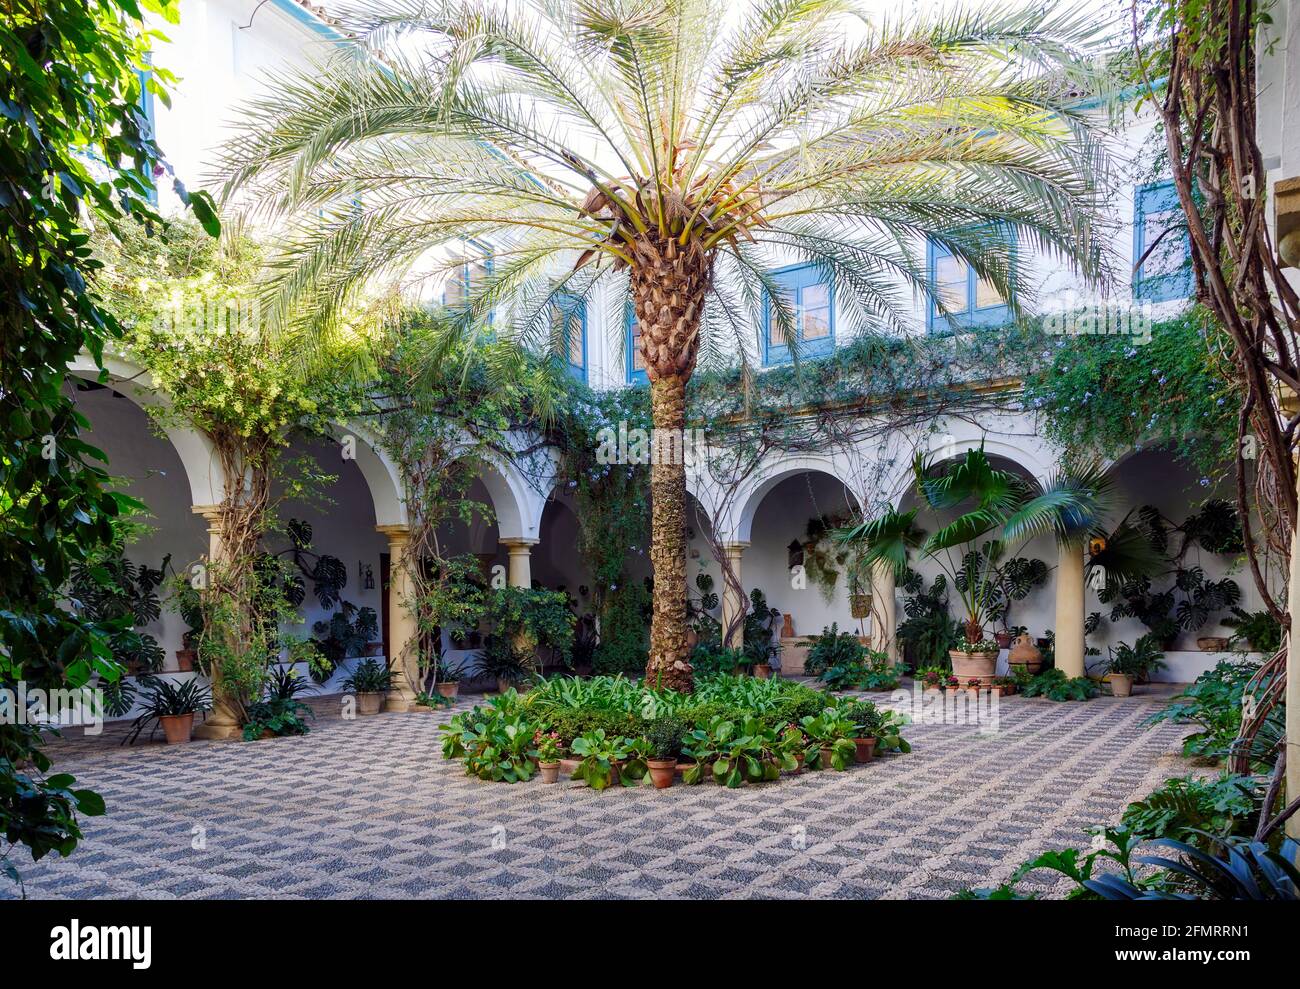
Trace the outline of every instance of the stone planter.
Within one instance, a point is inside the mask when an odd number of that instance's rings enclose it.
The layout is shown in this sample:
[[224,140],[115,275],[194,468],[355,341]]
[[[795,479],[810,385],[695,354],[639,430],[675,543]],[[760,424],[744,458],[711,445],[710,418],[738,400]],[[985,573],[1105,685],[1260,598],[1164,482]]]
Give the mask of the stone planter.
[[782,675],[787,677],[804,676],[805,662],[811,647],[811,640],[807,637],[783,637],[781,641],[781,669]]
[[559,761],[549,763],[539,763],[542,784],[552,784],[557,783],[561,766]]
[[872,760],[876,743],[876,737],[871,737],[867,738],[858,738],[854,739],[856,750],[855,756],[858,763],[866,763]]
[[356,714],[361,715],[375,715],[379,713],[386,695],[381,692],[361,692],[356,694]]
[[441,696],[446,698],[453,699],[458,696],[459,682],[438,682],[435,686],[437,693]]
[[958,650],[953,650],[949,653],[953,669],[953,673],[959,680],[966,681],[972,678],[988,678],[994,675],[996,667],[997,655],[993,653],[968,653]]
[[1130,697],[1132,693],[1133,683],[1133,677],[1129,675],[1113,673],[1109,675],[1109,680],[1113,696],[1118,697]]
[[655,788],[660,789],[671,787],[673,783],[677,765],[676,760],[646,760],[651,780]]
[[187,743],[191,741],[194,713],[179,715],[169,715],[161,716],[159,720],[163,729],[167,744],[171,745]]

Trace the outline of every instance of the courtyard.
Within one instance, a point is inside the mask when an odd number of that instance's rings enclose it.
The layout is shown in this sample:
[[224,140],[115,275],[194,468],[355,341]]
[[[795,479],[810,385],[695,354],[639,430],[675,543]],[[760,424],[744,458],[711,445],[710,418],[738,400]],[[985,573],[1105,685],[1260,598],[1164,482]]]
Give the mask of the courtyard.
[[[1189,767],[1176,751],[1184,729],[1168,723],[1144,728],[1144,721],[1168,700],[1167,689],[1130,698],[1066,704],[1016,697],[1001,701],[999,731],[984,735],[971,726],[914,724],[906,731],[914,751],[836,772],[811,772],[733,791],[711,783],[659,791],[647,786],[596,792],[579,783],[501,785],[464,776],[461,763],[441,759],[438,726],[471,704],[462,699],[451,712],[388,714],[349,721],[322,715],[309,735],[246,743],[117,746],[113,728],[98,738],[69,738],[50,746],[58,765],[102,792],[110,812],[86,821],[85,841],[68,861],[50,857],[25,872],[29,898],[737,898],[945,899],[965,887],[1001,884],[1023,862],[1051,848],[1088,846],[1088,828],[1118,821],[1125,806]],[[1037,872],[1021,888],[1049,896],[1065,891]]]

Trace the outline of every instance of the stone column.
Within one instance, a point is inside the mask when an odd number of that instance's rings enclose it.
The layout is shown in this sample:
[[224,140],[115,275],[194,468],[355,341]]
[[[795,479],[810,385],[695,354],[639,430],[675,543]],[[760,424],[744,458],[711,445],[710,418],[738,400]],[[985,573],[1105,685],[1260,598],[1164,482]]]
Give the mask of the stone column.
[[392,674],[390,689],[385,702],[385,711],[404,712],[413,708],[417,692],[419,635],[415,616],[408,603],[414,592],[407,556],[410,546],[410,532],[405,525],[381,525],[376,529],[388,537],[390,557],[388,599],[389,633],[389,654],[387,661]]
[[870,639],[872,651],[886,652],[891,663],[896,665],[899,659],[896,635],[896,613],[895,578],[893,568],[885,564],[878,563],[871,568],[871,593],[872,597],[871,616],[872,623]]
[[531,547],[537,544],[539,540],[519,538],[500,539],[500,543],[506,547],[508,552],[508,570],[507,577],[509,586],[520,588],[531,588],[531,576],[530,555]]
[[722,628],[725,639],[724,647],[738,649],[743,647],[743,625],[739,627],[728,637],[727,630],[732,621],[744,611],[745,598],[743,588],[742,554],[751,543],[738,541],[724,544],[723,548],[727,563],[740,586],[740,590],[730,587],[724,576],[722,590]]
[[[209,672],[212,701],[212,708],[205,717],[203,722],[194,728],[193,735],[197,738],[211,740],[223,740],[240,736],[242,732],[238,709],[229,699],[223,689],[220,670],[214,667]],[[193,512],[204,517],[208,524],[209,546],[207,560],[208,564],[221,564],[223,556],[220,526],[221,505],[199,505],[191,507]]]
[[1082,546],[1066,544],[1058,547],[1059,560],[1056,583],[1055,628],[1055,665],[1071,678],[1084,675],[1085,642],[1084,637],[1084,557]]

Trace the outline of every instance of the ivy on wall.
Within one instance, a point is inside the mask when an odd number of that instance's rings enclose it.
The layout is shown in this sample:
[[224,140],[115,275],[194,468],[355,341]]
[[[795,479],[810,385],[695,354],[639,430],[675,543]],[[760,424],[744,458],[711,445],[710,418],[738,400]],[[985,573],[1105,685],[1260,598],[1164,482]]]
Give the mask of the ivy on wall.
[[1025,378],[1025,402],[1036,414],[1041,434],[1068,449],[1093,451],[1114,458],[1135,449],[1156,446],[1169,447],[1201,476],[1201,486],[1210,487],[1232,469],[1237,441],[1237,415],[1243,399],[1221,362],[1224,337],[1205,310],[1199,308],[1153,326],[1149,343],[1126,336],[1061,337],[1039,354],[1043,362]]

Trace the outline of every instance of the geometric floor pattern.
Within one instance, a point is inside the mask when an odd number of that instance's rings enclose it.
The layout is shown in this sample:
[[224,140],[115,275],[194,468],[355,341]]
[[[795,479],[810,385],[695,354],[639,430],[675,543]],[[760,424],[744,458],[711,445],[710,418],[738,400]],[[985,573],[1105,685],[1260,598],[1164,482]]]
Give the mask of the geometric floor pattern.
[[[385,714],[348,721],[322,718],[308,737],[114,748],[107,740],[64,739],[50,747],[57,771],[69,771],[106,798],[108,815],[84,820],[86,838],[69,860],[17,861],[31,898],[946,898],[962,887],[996,885],[1020,863],[1049,848],[1086,844],[1088,827],[1117,821],[1124,807],[1169,777],[1192,771],[1175,753],[1185,728],[1142,725],[1168,696],[1061,703],[1015,697],[1002,701],[1000,731],[989,735],[961,725],[912,725],[910,755],[881,758],[845,773],[817,772],[732,791],[712,784],[593,791],[579,784],[487,783],[463,776],[462,764],[441,759],[438,727],[450,713]],[[1045,881],[1038,888],[1049,895],[1062,889]],[[17,892],[0,882],[0,898]]]

